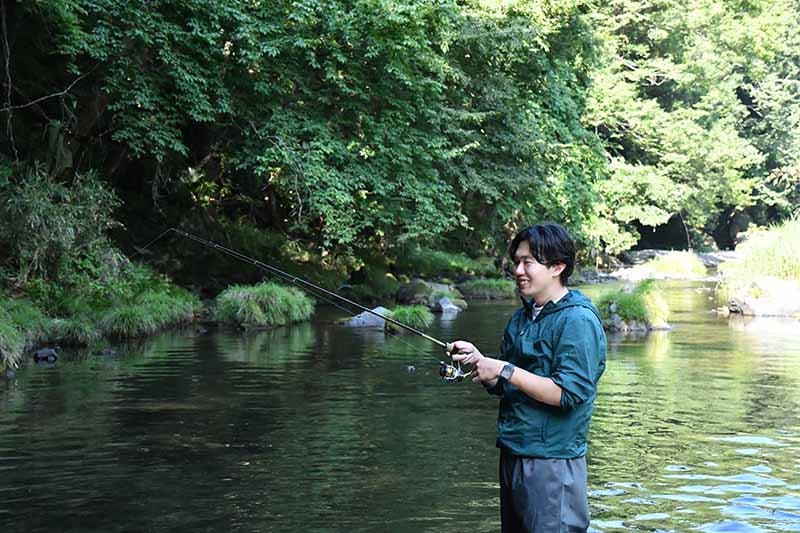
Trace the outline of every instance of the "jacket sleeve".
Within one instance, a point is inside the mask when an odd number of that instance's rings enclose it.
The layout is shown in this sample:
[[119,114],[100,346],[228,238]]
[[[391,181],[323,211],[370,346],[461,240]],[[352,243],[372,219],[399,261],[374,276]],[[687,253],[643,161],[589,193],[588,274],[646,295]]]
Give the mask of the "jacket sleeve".
[[584,313],[576,313],[566,318],[563,331],[556,347],[555,367],[551,375],[553,382],[560,386],[562,390],[560,405],[562,409],[568,410],[591,400],[595,395],[598,381],[605,367],[605,335],[598,320],[589,310]]
[[[510,322],[506,327],[504,331],[500,346],[500,351],[498,357],[501,360],[508,361],[510,357],[510,350],[513,348],[509,331]],[[498,378],[497,382],[492,386],[484,386],[489,394],[498,396],[502,396],[504,387],[503,380]]]

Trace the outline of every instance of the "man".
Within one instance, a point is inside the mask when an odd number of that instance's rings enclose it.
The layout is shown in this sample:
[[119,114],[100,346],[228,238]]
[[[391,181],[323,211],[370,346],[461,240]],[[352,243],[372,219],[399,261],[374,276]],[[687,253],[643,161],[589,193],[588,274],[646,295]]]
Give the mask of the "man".
[[517,234],[510,247],[514,268],[513,273],[524,305],[513,314],[505,330],[498,359],[484,356],[472,343],[458,340],[449,346],[453,360],[473,364],[474,381],[480,381],[490,393],[500,396],[497,445],[501,450],[499,470],[502,532],[585,532],[589,525],[586,459],[587,437],[598,381],[605,368],[606,339],[597,310],[587,298],[577,290],[567,290],[566,283],[574,269],[576,250],[574,241],[563,227],[552,222],[526,228]]

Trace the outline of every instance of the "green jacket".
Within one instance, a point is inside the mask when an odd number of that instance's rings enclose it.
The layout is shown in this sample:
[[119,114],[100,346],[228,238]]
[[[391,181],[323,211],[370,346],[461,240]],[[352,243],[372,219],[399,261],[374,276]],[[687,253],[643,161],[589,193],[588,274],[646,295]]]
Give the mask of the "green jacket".
[[585,456],[587,449],[587,436],[599,379],[604,372],[606,356],[606,338],[598,312],[589,299],[578,290],[571,290],[558,303],[548,302],[536,318],[532,319],[533,302],[523,301],[523,307],[515,312],[504,331],[499,358],[537,375],[549,377],[562,388],[561,404],[557,407],[542,403],[528,396],[502,378],[489,391],[500,396],[497,446],[519,456],[545,458],[575,458]]

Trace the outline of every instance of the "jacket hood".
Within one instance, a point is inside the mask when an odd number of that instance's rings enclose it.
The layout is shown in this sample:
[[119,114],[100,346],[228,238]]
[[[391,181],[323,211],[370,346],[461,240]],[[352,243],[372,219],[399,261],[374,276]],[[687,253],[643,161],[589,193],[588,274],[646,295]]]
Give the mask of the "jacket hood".
[[[576,289],[570,289],[567,294],[556,303],[551,301],[547,302],[538,315],[537,320],[547,315],[558,312],[564,309],[578,306],[591,310],[598,319],[602,322],[599,312],[589,298],[585,296],[582,292]],[[527,313],[532,316],[534,304],[534,300],[522,298],[523,305]]]

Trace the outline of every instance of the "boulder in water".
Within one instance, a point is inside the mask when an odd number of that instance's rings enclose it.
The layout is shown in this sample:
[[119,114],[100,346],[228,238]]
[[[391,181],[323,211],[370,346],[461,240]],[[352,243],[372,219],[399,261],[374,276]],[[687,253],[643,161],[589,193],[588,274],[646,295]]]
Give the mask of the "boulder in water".
[[[344,324],[350,327],[369,328],[377,328],[382,329],[385,327],[386,321],[383,319],[368,312],[365,311],[344,322]],[[383,307],[378,307],[372,308],[372,311],[384,316],[391,316],[391,311]]]
[[33,354],[34,362],[54,363],[58,358],[58,354],[54,348],[47,347],[36,350]]
[[459,313],[462,310],[457,306],[456,306],[450,298],[446,297],[442,297],[437,300],[435,304],[434,311],[439,312],[446,315],[451,315]]

